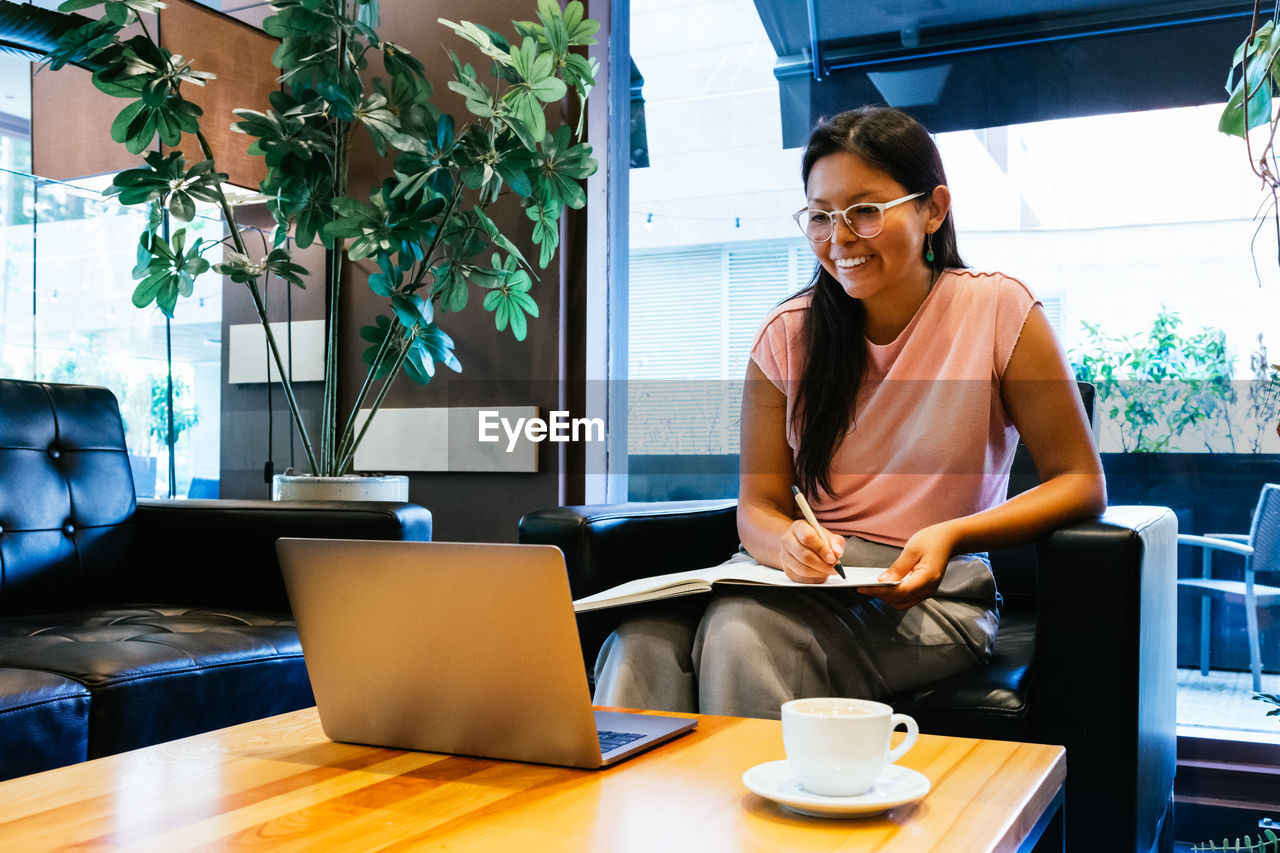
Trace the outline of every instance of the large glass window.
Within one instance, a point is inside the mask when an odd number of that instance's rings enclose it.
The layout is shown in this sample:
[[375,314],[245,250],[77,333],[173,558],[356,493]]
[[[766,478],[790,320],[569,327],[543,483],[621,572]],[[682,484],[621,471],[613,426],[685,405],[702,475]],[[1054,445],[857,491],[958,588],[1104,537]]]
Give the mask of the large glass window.
[[[29,64],[0,54],[0,167],[0,377],[102,385],[111,389],[119,401],[139,497],[187,496],[194,483],[216,483],[219,476],[221,357],[221,277],[210,273],[198,279],[193,297],[181,302],[171,322],[156,310],[139,310],[131,304],[138,237],[146,222],[146,208],[126,208],[100,194],[110,177],[65,184],[30,175],[29,104],[22,97]],[[222,238],[221,221],[202,217],[191,228],[209,242]],[[172,386],[174,449],[169,451],[170,382]]]
[[[961,254],[976,269],[995,269],[1022,278],[1040,298],[1074,364],[1100,387],[1099,438],[1114,503],[1154,503],[1173,507],[1185,532],[1247,532],[1259,485],[1274,474],[1279,444],[1275,393],[1268,396],[1267,364],[1280,361],[1280,281],[1274,217],[1257,217],[1270,200],[1249,168],[1243,143],[1217,131],[1221,103],[937,133],[951,185]],[[634,157],[630,174],[629,269],[627,280],[627,497],[638,500],[734,496],[737,487],[738,395],[751,339],[769,309],[808,281],[814,261],[788,214],[803,205],[798,149],[783,149],[774,53],[751,0],[722,0],[677,4],[662,0],[631,0],[631,56],[642,79],[646,157]],[[1250,701],[1243,608],[1213,608],[1211,675],[1199,675],[1199,602],[1180,601],[1180,720],[1185,724],[1276,731],[1263,703]],[[1264,692],[1280,691],[1280,628],[1263,621]],[[1199,559],[1184,553],[1180,573],[1199,573]],[[1224,561],[1214,569],[1238,578],[1240,567]]]

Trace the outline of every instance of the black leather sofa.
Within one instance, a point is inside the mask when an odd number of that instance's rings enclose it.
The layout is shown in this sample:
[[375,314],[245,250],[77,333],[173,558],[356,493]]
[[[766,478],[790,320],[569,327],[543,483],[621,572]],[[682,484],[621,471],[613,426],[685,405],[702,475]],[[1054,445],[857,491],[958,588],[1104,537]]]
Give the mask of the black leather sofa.
[[287,504],[264,501],[136,501],[117,402],[105,388],[0,380],[0,780],[308,706],[314,702],[275,554],[274,541],[281,536],[429,540],[431,513],[414,504],[333,502]]
[[[1176,757],[1176,517],[1166,507],[1112,507],[1104,517],[1054,530],[1034,545],[990,554],[1004,605],[993,660],[985,668],[888,701],[916,718],[923,733],[1059,744],[1067,747],[1066,847],[1077,852],[1171,850],[1173,781]],[[631,579],[718,564],[738,547],[734,500],[566,506],[536,511],[520,520],[520,542],[558,545],[564,553],[575,599]],[[579,625],[588,672],[603,639],[626,611],[618,608],[579,615]],[[1036,482],[1035,468],[1024,448],[1019,448],[1009,493],[1021,492]]]

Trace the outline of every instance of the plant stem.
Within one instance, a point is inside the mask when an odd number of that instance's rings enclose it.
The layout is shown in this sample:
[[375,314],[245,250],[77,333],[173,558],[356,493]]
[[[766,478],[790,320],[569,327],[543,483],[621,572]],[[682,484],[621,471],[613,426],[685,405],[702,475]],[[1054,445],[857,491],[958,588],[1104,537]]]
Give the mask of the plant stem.
[[362,440],[374,416],[380,408],[395,378],[400,373],[410,347],[406,344],[399,353],[390,373],[380,389],[371,407],[370,414],[363,424],[359,433],[351,444],[350,449],[345,452],[341,460],[343,467],[352,463],[355,450]]
[[[339,318],[342,292],[343,242],[339,237],[326,257],[326,297],[328,301],[326,312],[326,360],[323,396],[321,450],[322,471],[316,472],[323,476],[337,476],[343,473],[343,467],[338,465],[335,435],[337,427],[338,413]],[[333,118],[331,126],[334,151],[332,162],[332,198],[345,196],[348,174],[347,160],[349,136],[347,123]],[[340,76],[346,65],[346,31],[338,27],[335,56],[336,76]],[[343,2],[343,18],[349,15],[348,3]]]
[[[288,374],[275,337],[256,279],[246,285],[265,335],[269,350],[281,379],[281,386],[286,398],[292,419],[298,428],[304,452],[314,472],[316,460],[308,431],[304,422],[291,385],[292,377]],[[246,257],[248,253],[242,238],[236,217],[220,186],[218,190],[219,205],[237,252]],[[207,140],[198,129],[195,135],[205,158],[212,161],[213,155]]]
[[387,353],[391,348],[391,343],[395,335],[395,326],[391,325],[385,335],[373,362],[369,368],[339,439],[339,455],[345,455],[348,449],[354,449],[354,444],[350,444],[350,437],[354,429],[354,422],[362,404],[366,398],[374,380],[374,376]]
[[424,270],[429,269],[437,249],[444,237],[448,222],[462,195],[463,186],[460,177],[455,179],[455,187],[447,206],[441,218],[441,225],[427,250],[424,256],[426,260],[420,268]]

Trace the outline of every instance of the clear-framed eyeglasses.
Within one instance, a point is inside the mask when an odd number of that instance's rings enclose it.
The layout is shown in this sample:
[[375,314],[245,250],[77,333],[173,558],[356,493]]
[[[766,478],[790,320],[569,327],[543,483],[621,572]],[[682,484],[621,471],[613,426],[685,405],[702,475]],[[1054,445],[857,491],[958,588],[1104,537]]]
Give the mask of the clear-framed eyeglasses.
[[885,210],[922,196],[924,192],[918,192],[884,203],[858,202],[840,211],[826,211],[804,208],[796,212],[793,217],[802,232],[812,242],[825,242],[834,238],[836,219],[842,219],[848,229],[859,237],[870,238],[877,236],[883,230]]

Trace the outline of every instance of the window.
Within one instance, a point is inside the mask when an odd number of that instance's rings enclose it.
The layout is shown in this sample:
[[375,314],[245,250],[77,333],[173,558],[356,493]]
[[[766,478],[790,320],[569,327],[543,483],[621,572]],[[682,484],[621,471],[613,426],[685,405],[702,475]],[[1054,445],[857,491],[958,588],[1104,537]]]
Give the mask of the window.
[[[1187,382],[1163,390],[1154,433],[1135,434],[1140,415],[1120,392],[1150,389],[1149,379],[1135,380],[1101,405],[1100,439],[1113,503],[1152,503],[1173,507],[1184,531],[1246,531],[1260,483],[1274,477],[1277,411],[1256,407],[1257,363],[1280,362],[1280,280],[1274,220],[1254,218],[1266,200],[1248,166],[1243,144],[1216,131],[1221,104],[1145,109],[1124,108],[1124,94],[1106,93],[1096,114],[936,133],[951,183],[961,255],[976,269],[998,269],[1023,279],[1036,293],[1075,363],[1111,348],[1119,359],[1147,346],[1146,360],[1162,370],[1185,356],[1232,379],[1214,388]],[[770,308],[808,281],[814,264],[788,215],[803,204],[798,148],[785,148],[773,48],[753,2],[714,0],[675,5],[659,0],[630,0],[631,56],[642,79],[647,158],[634,158],[629,177],[630,202],[626,356],[627,412],[627,498],[640,499],[735,496],[740,383],[752,337]],[[1262,703],[1248,701],[1244,613],[1214,611],[1214,669],[1197,698],[1199,606],[1184,600],[1179,607],[1181,701],[1232,694],[1233,717],[1217,706],[1185,707],[1182,722],[1274,732]],[[1280,693],[1280,627],[1263,627],[1264,690]],[[1155,325],[1174,334],[1182,350],[1151,348],[1148,340]],[[1222,352],[1185,355],[1192,342],[1221,334]],[[1194,397],[1203,410],[1177,421],[1178,407]],[[1219,88],[1231,55],[1229,50],[1212,64]],[[1216,41],[1234,22],[1213,23]],[[1186,554],[1180,572],[1199,571]],[[1188,103],[1205,102],[1200,87]],[[1133,450],[1164,450],[1159,458]]]
[[[30,175],[29,106],[13,93],[26,90],[15,82],[27,80],[29,62],[0,55],[0,77],[14,86],[0,86],[0,334],[0,377],[103,385],[111,389],[120,403],[138,497],[187,496],[194,481],[215,482],[219,476],[221,359],[221,277],[210,273],[199,278],[192,298],[182,301],[172,322],[157,311],[142,311],[131,306],[137,242],[146,220],[146,209],[124,207],[100,194],[110,177],[65,184]],[[208,241],[221,240],[221,221],[199,218],[192,228]],[[175,446],[169,449],[169,387],[172,379]]]

